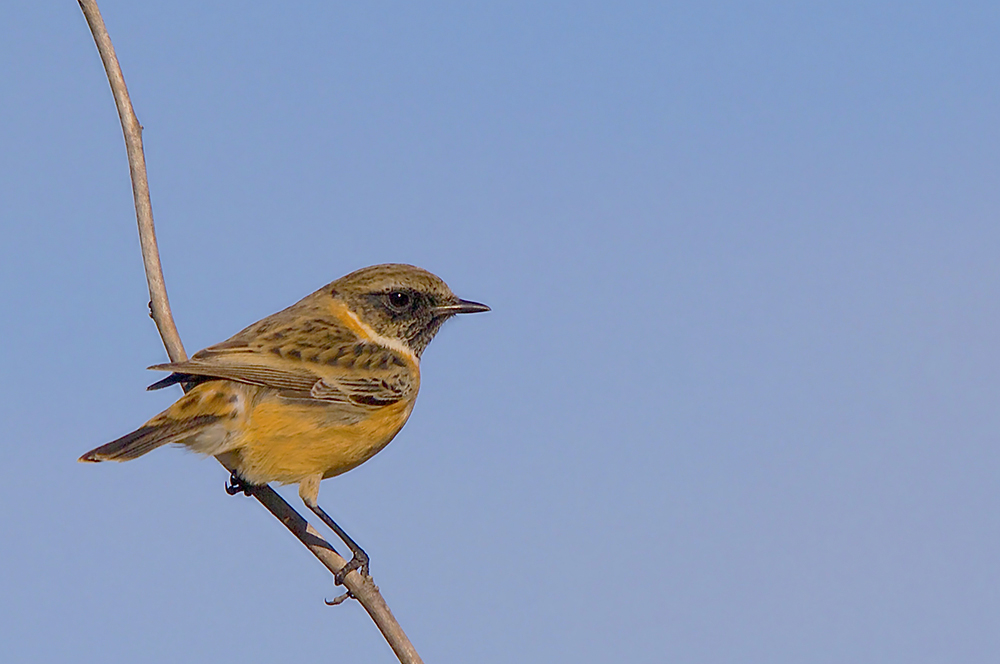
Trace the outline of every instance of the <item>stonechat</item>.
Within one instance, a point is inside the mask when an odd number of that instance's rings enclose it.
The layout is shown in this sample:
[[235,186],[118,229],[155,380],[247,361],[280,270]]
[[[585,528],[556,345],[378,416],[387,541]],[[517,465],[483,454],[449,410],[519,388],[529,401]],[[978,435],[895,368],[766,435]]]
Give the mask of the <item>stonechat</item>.
[[84,454],[80,462],[121,461],[133,459],[165,444],[178,444],[200,453],[219,457],[233,472],[227,491],[252,493],[254,487],[272,482],[298,484],[300,498],[351,547],[352,559],[337,576],[338,584],[352,568],[367,576],[368,556],[317,503],[320,480],[354,469],[384,448],[403,427],[413,408],[420,381],[419,358],[444,321],[458,314],[490,311],[486,305],[457,298],[439,276],[410,265],[388,264],[363,268],[328,284],[295,304],[252,325],[227,340],[195,353],[188,361],[155,365],[149,368],[172,373],[147,389],[182,384],[187,391],[177,402],[133,432]]

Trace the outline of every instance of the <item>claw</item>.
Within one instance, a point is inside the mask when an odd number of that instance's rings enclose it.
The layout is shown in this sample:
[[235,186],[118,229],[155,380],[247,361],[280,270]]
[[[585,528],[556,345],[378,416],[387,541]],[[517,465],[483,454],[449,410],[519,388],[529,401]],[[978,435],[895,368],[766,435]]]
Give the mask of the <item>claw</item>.
[[355,598],[352,592],[349,591],[331,600],[324,600],[324,603],[328,606],[335,606],[340,604],[349,599]]
[[225,487],[226,491],[229,495],[235,495],[241,492],[248,496],[252,496],[255,485],[247,483],[239,477],[235,471],[231,471],[231,476]]

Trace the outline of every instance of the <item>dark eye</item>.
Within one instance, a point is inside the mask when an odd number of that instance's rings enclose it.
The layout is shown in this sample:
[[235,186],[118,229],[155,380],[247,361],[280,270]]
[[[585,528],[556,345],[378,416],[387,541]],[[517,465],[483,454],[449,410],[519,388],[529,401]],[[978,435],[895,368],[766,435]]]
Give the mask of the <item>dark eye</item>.
[[397,311],[404,311],[410,306],[411,298],[408,293],[401,291],[393,291],[387,294],[387,302],[391,308]]

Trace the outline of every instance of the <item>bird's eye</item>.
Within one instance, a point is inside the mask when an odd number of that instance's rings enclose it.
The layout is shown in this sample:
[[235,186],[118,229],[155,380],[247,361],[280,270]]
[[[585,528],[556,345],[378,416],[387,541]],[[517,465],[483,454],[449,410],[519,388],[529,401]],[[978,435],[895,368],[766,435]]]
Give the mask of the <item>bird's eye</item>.
[[406,310],[410,306],[411,298],[408,293],[401,291],[393,291],[387,294],[387,300],[390,308],[399,312]]

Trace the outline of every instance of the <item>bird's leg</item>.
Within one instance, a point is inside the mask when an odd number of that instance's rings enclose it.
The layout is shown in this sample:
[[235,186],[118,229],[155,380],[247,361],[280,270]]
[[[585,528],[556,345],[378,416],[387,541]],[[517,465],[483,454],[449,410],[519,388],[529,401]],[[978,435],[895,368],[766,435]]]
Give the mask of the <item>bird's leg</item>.
[[252,494],[257,485],[251,484],[240,478],[236,471],[232,471],[231,476],[226,485],[226,492],[230,495],[235,495],[241,492],[248,496],[254,495]]
[[348,547],[352,553],[352,557],[345,566],[335,573],[334,580],[336,585],[342,585],[345,576],[352,570],[357,570],[364,577],[369,577],[369,557],[365,552],[318,504],[318,492],[322,475],[316,474],[302,480],[299,484],[299,494],[304,504],[326,524]]
[[334,580],[336,585],[342,585],[345,576],[352,570],[357,570],[362,577],[369,577],[369,558],[365,551],[315,502],[304,503],[345,543],[352,553],[352,558],[345,566],[335,573]]

